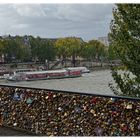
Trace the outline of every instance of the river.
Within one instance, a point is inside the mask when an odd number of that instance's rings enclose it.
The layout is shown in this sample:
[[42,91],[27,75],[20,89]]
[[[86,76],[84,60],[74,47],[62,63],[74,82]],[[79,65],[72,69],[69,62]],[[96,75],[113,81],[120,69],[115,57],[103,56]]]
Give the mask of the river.
[[113,80],[112,76],[111,75],[111,71],[109,70],[101,70],[99,71],[94,71],[90,73],[83,74],[83,76],[81,77],[75,78],[59,79],[45,80],[31,81],[13,82],[2,80],[0,82],[1,86],[3,84],[17,86],[30,87],[37,88],[61,90],[70,91],[86,93],[95,94],[110,95],[114,95],[108,86],[108,83]]

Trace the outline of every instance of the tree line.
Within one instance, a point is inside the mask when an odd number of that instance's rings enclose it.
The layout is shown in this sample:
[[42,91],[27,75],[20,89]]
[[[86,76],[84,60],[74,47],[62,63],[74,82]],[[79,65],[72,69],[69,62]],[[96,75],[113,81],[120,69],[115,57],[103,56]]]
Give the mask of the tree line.
[[9,63],[14,61],[17,62],[26,62],[35,61],[44,62],[47,60],[48,62],[57,59],[55,58],[62,60],[65,64],[67,59],[70,59],[74,67],[78,57],[80,57],[84,59],[84,60],[102,62],[100,61],[108,60],[112,60],[117,58],[115,54],[114,52],[113,54],[113,47],[109,46],[105,46],[104,44],[97,40],[91,40],[87,42],[85,42],[79,38],[73,37],[59,38],[55,40],[48,39],[44,39],[39,37],[27,36],[22,37],[20,36],[15,36],[17,37],[10,38],[0,39],[0,56],[4,55],[4,61]]

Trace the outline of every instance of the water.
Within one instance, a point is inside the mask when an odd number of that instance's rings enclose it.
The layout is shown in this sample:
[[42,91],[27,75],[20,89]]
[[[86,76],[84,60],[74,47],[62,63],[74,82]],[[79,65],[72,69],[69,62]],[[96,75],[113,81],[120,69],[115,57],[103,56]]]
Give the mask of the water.
[[113,80],[112,76],[111,75],[110,70],[102,70],[100,71],[94,71],[90,73],[85,74],[84,73],[82,77],[74,78],[60,79],[44,80],[32,81],[14,82],[5,82],[3,79],[0,83],[1,84],[14,85],[26,87],[42,88],[49,89],[61,90],[70,91],[79,92],[95,94],[110,95],[114,95],[108,86],[108,83]]

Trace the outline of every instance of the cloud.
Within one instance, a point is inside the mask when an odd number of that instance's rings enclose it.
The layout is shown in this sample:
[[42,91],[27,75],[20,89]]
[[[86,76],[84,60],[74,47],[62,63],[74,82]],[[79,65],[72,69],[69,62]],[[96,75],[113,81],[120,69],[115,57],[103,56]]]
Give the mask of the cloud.
[[10,27],[15,29],[18,28],[16,29],[22,28],[20,29],[25,28],[29,27],[28,26],[28,24],[20,24],[16,25],[13,25]]
[[17,13],[19,16],[28,17],[44,17],[45,15],[45,13],[42,8],[41,5],[34,5],[36,4],[32,5],[28,4],[29,5],[25,4],[17,4],[9,6],[14,9]]
[[37,36],[37,35],[43,37],[58,37],[73,36],[77,36],[82,37],[82,38],[87,40],[101,36],[106,36],[109,31],[109,28],[110,22],[112,18],[112,9],[114,5],[112,4],[1,4],[0,7],[0,19],[1,27],[0,25],[1,35],[5,34],[10,34],[14,35],[18,34],[20,35],[29,34]]

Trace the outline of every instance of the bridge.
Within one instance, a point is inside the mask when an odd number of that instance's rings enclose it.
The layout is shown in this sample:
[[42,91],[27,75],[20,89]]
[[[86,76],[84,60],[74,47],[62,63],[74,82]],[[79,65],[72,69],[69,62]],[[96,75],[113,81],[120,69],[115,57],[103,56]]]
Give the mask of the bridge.
[[140,111],[140,99],[138,98],[125,97],[117,96],[105,95],[82,93],[66,91],[61,90],[57,90],[34,88],[5,85],[0,85],[0,112],[3,126],[9,126],[7,127],[0,127],[0,136],[35,136],[35,134],[42,136],[140,136],[140,119],[139,115]]

